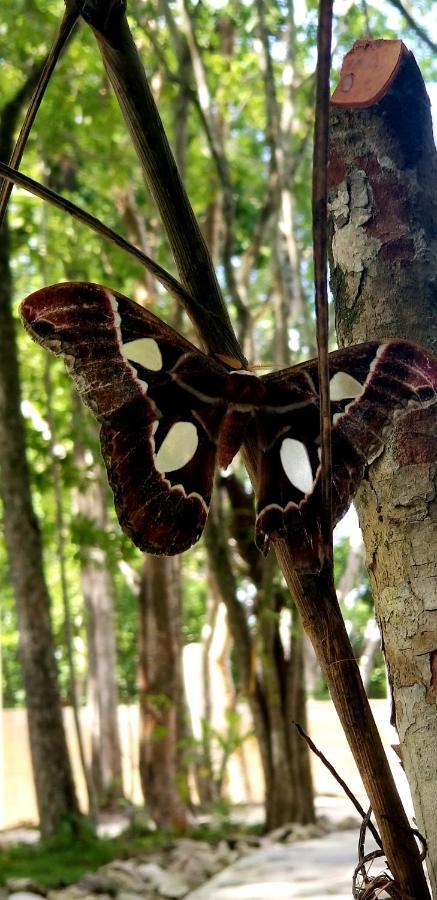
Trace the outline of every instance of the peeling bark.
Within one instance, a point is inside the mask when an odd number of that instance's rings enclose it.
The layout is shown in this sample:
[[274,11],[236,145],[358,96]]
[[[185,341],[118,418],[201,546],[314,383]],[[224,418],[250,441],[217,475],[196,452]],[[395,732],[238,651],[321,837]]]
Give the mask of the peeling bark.
[[[437,159],[433,139],[428,97],[419,71],[412,55],[404,52],[395,80],[380,102],[366,109],[332,108],[331,120],[330,181],[330,214],[332,285],[335,296],[338,339],[341,345],[391,336],[413,340],[436,352],[437,330],[435,326],[437,267]],[[437,612],[436,594],[437,570],[437,451],[435,409],[409,410],[395,424],[383,454],[371,467],[358,495],[357,503],[364,537],[377,617],[381,628],[393,699],[393,719],[399,732],[401,755],[410,785],[419,829],[426,835],[429,851],[427,862],[433,893],[437,897],[437,716],[436,695]]]

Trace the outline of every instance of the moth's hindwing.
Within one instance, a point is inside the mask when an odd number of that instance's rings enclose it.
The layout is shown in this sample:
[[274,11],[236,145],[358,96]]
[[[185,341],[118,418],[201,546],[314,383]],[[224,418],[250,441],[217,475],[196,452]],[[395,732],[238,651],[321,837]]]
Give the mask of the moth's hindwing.
[[[258,512],[256,524],[257,544],[266,550],[271,539],[286,538],[292,546],[296,564],[301,568],[317,569],[320,565],[321,539],[320,523],[321,497],[319,390],[317,360],[262,377],[266,392],[265,406],[257,418],[259,457]],[[409,404],[431,404],[437,399],[437,360],[420,348],[405,342],[391,341],[383,344],[374,342],[359,345],[329,354],[332,427],[332,479],[333,525],[340,519],[347,509],[363,476],[365,466],[381,452],[389,429],[399,412]]]
[[211,494],[219,428],[225,412],[223,383],[227,376],[225,370],[153,315],[132,301],[99,285],[66,283],[38,291],[23,302],[21,312],[24,324],[31,336],[46,348],[63,357],[84,403],[89,406],[101,424],[101,445],[120,523],[137,546],[154,554],[175,554],[183,551],[198,539],[205,524]]

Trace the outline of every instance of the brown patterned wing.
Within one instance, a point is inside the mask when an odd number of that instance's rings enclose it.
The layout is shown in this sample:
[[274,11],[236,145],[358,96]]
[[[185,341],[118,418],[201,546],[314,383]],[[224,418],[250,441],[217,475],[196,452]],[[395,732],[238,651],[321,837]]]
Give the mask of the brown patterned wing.
[[63,356],[83,401],[93,412],[101,425],[101,446],[121,526],[139,548],[158,555],[180,553],[198,540],[205,523],[211,494],[219,429],[227,407],[223,400],[226,371],[155,316],[127,298],[102,286],[85,283],[65,283],[40,290],[27,298],[20,307],[25,330],[46,349]]
[[[293,547],[296,564],[300,569],[317,570],[320,566],[322,545],[320,523],[321,494],[320,439],[317,360],[263,377],[262,381],[266,389],[265,407],[257,415],[258,440],[260,451],[258,506],[256,529],[258,547],[266,551],[271,540],[286,538]],[[418,347],[405,342],[392,341],[384,343],[372,342],[330,353],[330,375],[332,426],[332,478],[333,526],[337,523],[346,511],[363,476],[365,468],[382,450],[389,430],[398,415],[409,405],[429,405],[437,400],[437,359]]]

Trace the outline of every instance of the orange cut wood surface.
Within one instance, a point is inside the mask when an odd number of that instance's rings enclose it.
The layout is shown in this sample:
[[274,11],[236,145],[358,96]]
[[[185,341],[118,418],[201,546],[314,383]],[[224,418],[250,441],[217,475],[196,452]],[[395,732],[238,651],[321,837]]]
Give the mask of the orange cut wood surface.
[[355,108],[362,108],[370,106],[377,102],[386,94],[398,71],[403,56],[409,52],[401,40],[384,40],[360,40],[355,43],[352,49],[344,58],[339,83],[335,89],[330,102],[335,106]]

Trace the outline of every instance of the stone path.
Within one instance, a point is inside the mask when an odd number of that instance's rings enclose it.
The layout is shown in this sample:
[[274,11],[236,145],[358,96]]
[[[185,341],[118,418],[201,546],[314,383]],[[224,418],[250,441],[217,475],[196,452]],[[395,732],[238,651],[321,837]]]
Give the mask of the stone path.
[[185,900],[310,900],[350,900],[352,875],[357,861],[357,830],[332,833],[324,837],[289,845],[272,844],[242,858],[187,896]]

